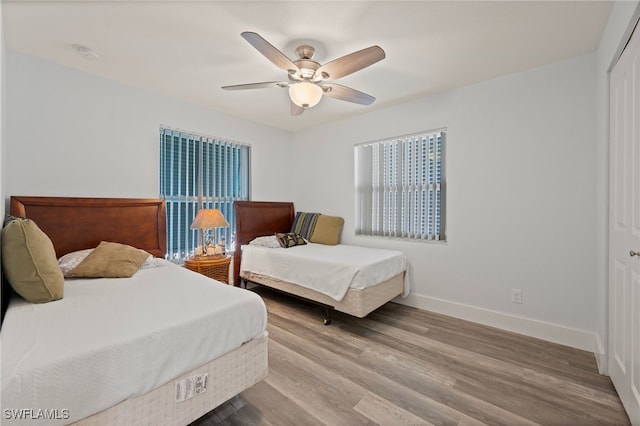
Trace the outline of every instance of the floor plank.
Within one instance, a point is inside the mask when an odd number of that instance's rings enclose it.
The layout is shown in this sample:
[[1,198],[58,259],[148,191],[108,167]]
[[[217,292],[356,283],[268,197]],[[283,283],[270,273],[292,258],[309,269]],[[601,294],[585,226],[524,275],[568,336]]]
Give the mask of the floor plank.
[[459,425],[515,425],[584,426],[630,425],[629,420],[608,377],[599,375],[592,353],[389,302],[363,320],[335,312],[331,326],[322,325],[323,310],[308,303],[262,288],[252,290],[262,296],[267,306],[269,318],[269,374],[266,379],[194,422],[193,426],[216,425]]
[[422,424],[433,425],[424,420],[408,412],[373,393],[369,393],[364,397],[355,405],[354,410],[372,420],[377,424],[410,425]]

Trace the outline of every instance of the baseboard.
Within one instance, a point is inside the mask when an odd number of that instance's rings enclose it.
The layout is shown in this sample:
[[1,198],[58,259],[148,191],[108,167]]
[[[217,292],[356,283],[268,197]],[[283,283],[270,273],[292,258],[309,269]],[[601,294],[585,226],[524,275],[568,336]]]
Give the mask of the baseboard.
[[604,375],[608,375],[608,362],[607,353],[604,345],[602,341],[599,333],[596,333],[595,336],[595,352],[594,352],[598,368],[599,373]]
[[396,302],[417,308],[435,312],[521,334],[568,346],[592,352],[596,347],[596,337],[595,333],[522,317],[440,299],[416,294],[411,294],[403,299],[397,298]]

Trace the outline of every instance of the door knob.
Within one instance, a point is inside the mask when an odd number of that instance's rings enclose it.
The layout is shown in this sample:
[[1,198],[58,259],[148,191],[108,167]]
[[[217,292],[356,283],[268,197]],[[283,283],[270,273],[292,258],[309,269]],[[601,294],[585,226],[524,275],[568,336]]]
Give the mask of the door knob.
[[640,252],[635,251],[631,250],[630,252],[630,256],[632,257],[635,256],[639,256],[640,258]]

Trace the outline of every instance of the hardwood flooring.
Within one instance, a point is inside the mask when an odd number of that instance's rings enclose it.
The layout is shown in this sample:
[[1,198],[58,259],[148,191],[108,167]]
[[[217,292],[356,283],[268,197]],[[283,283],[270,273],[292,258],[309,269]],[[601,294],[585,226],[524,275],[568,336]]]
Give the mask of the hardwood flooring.
[[362,320],[336,312],[329,327],[322,324],[322,310],[305,302],[262,288],[254,289],[265,299],[269,318],[269,373],[266,379],[194,422],[194,426],[215,425],[461,425],[547,425],[551,426],[630,425],[629,420],[608,377],[599,375],[592,353],[393,303],[388,303]]

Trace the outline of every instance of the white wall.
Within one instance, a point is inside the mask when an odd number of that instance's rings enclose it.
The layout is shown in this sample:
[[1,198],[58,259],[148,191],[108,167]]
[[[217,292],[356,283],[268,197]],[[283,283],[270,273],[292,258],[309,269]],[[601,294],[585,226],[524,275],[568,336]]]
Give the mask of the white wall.
[[[4,197],[5,194],[3,176],[5,172],[5,168],[3,155],[5,141],[4,132],[5,129],[3,125],[4,121],[4,114],[5,110],[4,106],[5,76],[5,44],[4,37],[3,14],[2,15],[3,5],[0,3],[0,214],[4,221],[5,212]],[[3,306],[2,296],[0,293],[0,306]],[[0,282],[3,278],[2,275],[2,271],[0,268]]]
[[289,158],[292,137],[288,132],[234,118],[219,112],[184,103],[46,62],[7,49],[6,54],[6,127],[5,162],[5,197],[15,195],[124,197],[157,197],[159,193],[159,125],[165,125],[194,132],[236,140],[252,144],[252,198],[258,200],[289,199],[290,176],[281,168],[272,166]]
[[[407,254],[413,273],[413,293],[404,303],[438,311],[591,350],[594,344],[596,297],[596,236],[596,185],[595,90],[595,53],[559,63],[463,88],[295,134],[294,157],[297,161],[295,196],[296,209],[341,215],[346,219],[342,241],[353,244],[400,249]],[[447,126],[447,244],[394,241],[354,236],[353,146],[358,143]],[[523,304],[510,303],[513,288],[522,289]]]
[[606,374],[607,370],[608,314],[608,214],[609,132],[609,69],[621,44],[627,41],[622,39],[630,25],[635,12],[640,6],[640,1],[617,1],[614,5],[597,51],[597,103],[596,129],[597,133],[597,154],[595,167],[597,174],[596,192],[597,196],[597,254],[597,278],[596,331],[597,342],[595,351],[598,364],[601,373]]
[[[4,132],[5,128],[3,127],[5,107],[4,109],[5,77],[5,50],[4,31],[2,10],[3,12],[3,7],[0,3],[0,200],[4,200],[4,186],[3,177],[5,170],[3,155],[5,138],[4,137]],[[0,214],[4,219],[5,211],[4,202],[0,202]],[[0,280],[1,278],[1,271],[0,273]]]

